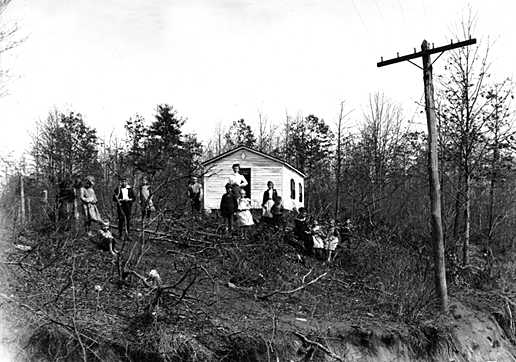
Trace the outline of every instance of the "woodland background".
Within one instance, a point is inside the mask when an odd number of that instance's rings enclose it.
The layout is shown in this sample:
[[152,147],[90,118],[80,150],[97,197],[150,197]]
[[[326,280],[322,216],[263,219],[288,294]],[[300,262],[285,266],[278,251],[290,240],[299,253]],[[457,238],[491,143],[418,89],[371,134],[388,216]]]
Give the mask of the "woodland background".
[[[110,216],[115,215],[110,196],[120,174],[128,175],[136,188],[144,175],[149,175],[155,188],[157,207],[163,211],[178,215],[188,209],[185,190],[189,177],[202,174],[201,162],[242,144],[273,155],[288,162],[306,174],[306,205],[311,212],[322,217],[351,218],[364,229],[382,225],[401,235],[405,233],[424,246],[429,233],[428,204],[428,181],[426,171],[426,133],[424,125],[414,123],[399,106],[381,92],[370,95],[368,108],[361,112],[342,101],[338,120],[327,121],[314,115],[292,117],[286,114],[284,120],[272,120],[259,113],[256,129],[243,119],[217,125],[212,139],[204,144],[195,135],[183,132],[186,118],[170,104],[157,105],[154,119],[145,119],[137,114],[125,121],[126,136],[121,138],[98,139],[97,133],[79,113],[54,110],[35,128],[30,152],[20,163],[4,159],[6,170],[6,183],[2,197],[4,204],[13,205],[11,218],[19,219],[20,201],[20,176],[24,181],[24,190],[30,221],[50,220],[56,214],[58,186],[64,182],[77,185],[86,175],[94,175],[97,181],[96,187],[101,211]],[[471,240],[476,240],[487,246],[513,247],[516,222],[515,193],[516,174],[515,169],[514,86],[512,80],[489,72],[489,46],[478,45],[453,51],[446,61],[446,73],[438,75],[435,95],[439,120],[439,160],[445,235],[447,248],[467,263],[467,251]],[[463,25],[464,37],[470,36],[472,24]],[[48,191],[48,202],[42,205],[43,189]]]

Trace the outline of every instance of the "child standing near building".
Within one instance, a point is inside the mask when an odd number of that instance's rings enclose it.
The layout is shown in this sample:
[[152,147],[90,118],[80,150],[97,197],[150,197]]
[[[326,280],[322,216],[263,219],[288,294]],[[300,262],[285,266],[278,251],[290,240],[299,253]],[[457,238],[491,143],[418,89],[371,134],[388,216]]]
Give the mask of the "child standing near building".
[[229,183],[225,185],[226,193],[222,196],[220,204],[220,212],[225,222],[227,231],[232,231],[232,226],[233,216],[235,212],[236,212],[238,208],[237,201],[234,196],[232,192],[232,187]]
[[187,195],[190,201],[191,205],[192,214],[196,215],[200,214],[201,210],[201,201],[203,197],[203,190],[202,185],[198,182],[198,178],[194,176],[191,181],[187,188]]
[[277,196],[272,207],[271,206],[272,221],[273,225],[278,227],[284,224],[283,216],[284,210],[284,209],[281,196]]
[[250,226],[254,225],[253,218],[251,212],[251,200],[246,197],[246,192],[244,189],[240,189],[240,197],[238,200],[238,210],[236,214],[238,226],[240,226],[245,231]]

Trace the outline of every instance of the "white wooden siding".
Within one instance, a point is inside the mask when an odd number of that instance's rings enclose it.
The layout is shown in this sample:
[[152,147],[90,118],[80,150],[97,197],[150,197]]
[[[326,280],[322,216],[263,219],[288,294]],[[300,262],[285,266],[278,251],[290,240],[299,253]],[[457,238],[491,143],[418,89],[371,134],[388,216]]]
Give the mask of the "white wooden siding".
[[[304,206],[304,178],[302,177],[296,172],[289,168],[285,167],[283,171],[283,184],[284,194],[283,201],[284,207],[290,210],[294,208],[298,209]],[[291,179],[293,179],[295,183],[295,199],[291,199]],[[299,203],[299,184],[301,184],[303,188],[302,192],[303,194],[303,201]]]
[[[232,168],[232,164],[239,163],[241,168],[251,168],[251,195],[247,195],[251,198],[253,208],[261,208],[263,193],[267,188],[267,182],[271,180],[274,184],[279,196],[283,198],[285,208],[290,210],[294,207],[299,208],[298,195],[296,186],[296,203],[290,199],[290,182],[285,189],[285,178],[295,178],[296,184],[301,182],[304,188],[303,178],[299,174],[283,164],[247,150],[239,150],[209,164],[205,167],[203,180],[204,186],[204,209],[218,209],[220,205],[220,200],[222,195],[225,191],[225,185],[229,176],[233,173]],[[241,158],[243,153],[246,158]]]

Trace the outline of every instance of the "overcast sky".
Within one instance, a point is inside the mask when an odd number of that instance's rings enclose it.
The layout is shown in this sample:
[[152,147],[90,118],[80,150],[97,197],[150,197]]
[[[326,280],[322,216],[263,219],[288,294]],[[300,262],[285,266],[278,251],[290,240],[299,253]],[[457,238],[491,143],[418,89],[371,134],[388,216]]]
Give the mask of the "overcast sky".
[[218,122],[229,122],[241,118],[255,123],[259,110],[271,121],[281,122],[286,114],[314,114],[332,123],[337,117],[340,101],[345,100],[349,109],[354,109],[357,122],[370,93],[381,91],[393,101],[402,104],[408,118],[418,111],[416,103],[423,99],[422,75],[419,69],[406,62],[383,68],[375,67],[381,55],[387,58],[412,51],[425,38],[437,46],[449,42],[456,26],[470,5],[478,20],[476,36],[485,41],[488,37],[495,42],[492,58],[494,77],[512,76],[516,61],[514,19],[515,1],[403,0],[258,0],[254,1],[238,0],[14,0],[2,22],[16,21],[26,41],[11,53],[0,57],[0,65],[10,69],[9,95],[0,99],[2,125],[0,153],[27,148],[30,141],[28,135],[38,119],[44,119],[52,108],[81,112],[88,123],[98,129],[100,136],[121,131],[125,120],[137,112],[150,119],[157,103],[169,103],[188,119],[186,129],[207,140]]

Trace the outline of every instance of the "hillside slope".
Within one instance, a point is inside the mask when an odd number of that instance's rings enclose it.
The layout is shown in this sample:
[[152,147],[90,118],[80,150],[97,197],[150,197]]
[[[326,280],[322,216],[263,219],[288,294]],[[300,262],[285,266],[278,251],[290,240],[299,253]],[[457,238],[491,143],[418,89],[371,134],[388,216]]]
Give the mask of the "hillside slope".
[[[427,274],[420,266],[408,263],[409,256],[400,248],[394,248],[385,256],[385,246],[372,241],[357,241],[348,249],[343,249],[334,264],[329,266],[316,259],[301,257],[288,232],[259,226],[245,237],[236,232],[232,235],[220,235],[215,220],[207,218],[197,222],[189,219],[170,220],[149,232],[132,234],[135,243],[127,243],[123,254],[127,256],[132,249],[134,257],[129,262],[122,282],[110,254],[100,250],[84,234],[29,232],[5,246],[2,301],[8,324],[20,332],[10,342],[24,346],[23,352],[17,351],[17,360],[54,360],[58,357],[68,360],[79,360],[86,356],[88,360],[177,361],[273,361],[333,360],[352,361],[488,361],[515,361],[516,352],[505,324],[504,301],[475,294],[454,293],[451,316],[440,316],[435,307]],[[154,283],[148,275],[153,268],[160,274],[161,284]],[[15,244],[32,245],[32,251],[22,251],[15,248]]]

